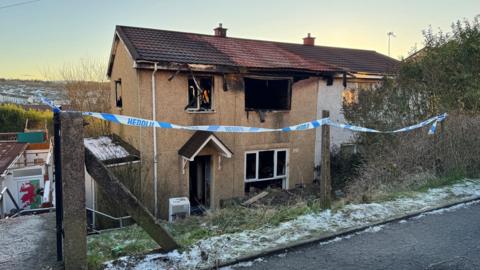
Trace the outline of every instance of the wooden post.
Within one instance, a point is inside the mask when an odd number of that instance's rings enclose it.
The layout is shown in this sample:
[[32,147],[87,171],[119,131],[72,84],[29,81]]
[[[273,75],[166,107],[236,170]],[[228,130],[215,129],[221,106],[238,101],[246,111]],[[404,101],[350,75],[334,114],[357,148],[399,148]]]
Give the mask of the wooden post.
[[131,193],[129,189],[122,184],[114,174],[110,171],[87,149],[85,149],[85,163],[88,173],[94,178],[96,183],[100,186],[105,193],[110,195],[112,200],[116,202],[120,208],[124,209],[149,235],[152,239],[158,243],[163,250],[170,251],[180,247],[170,234],[162,226],[157,220],[139,200]]
[[[320,190],[320,199],[322,207],[327,208],[331,208],[331,176],[330,167],[331,169],[330,162],[330,125],[322,125],[321,156],[321,167]],[[322,118],[325,118],[329,117],[329,111],[323,109],[322,114]]]
[[61,166],[61,171],[63,187],[63,230],[64,234],[63,249],[65,269],[87,269],[87,227],[85,201],[84,149],[83,136],[83,118],[80,112],[60,112],[61,132],[60,140]]
[[433,136],[433,142],[434,162],[433,166],[434,174],[438,177],[440,177],[443,172],[443,163],[441,159],[442,155],[438,152],[442,150],[442,149],[439,145],[440,141],[445,139],[444,138],[444,125],[445,119],[444,121],[437,123],[437,126],[435,134],[431,135]]

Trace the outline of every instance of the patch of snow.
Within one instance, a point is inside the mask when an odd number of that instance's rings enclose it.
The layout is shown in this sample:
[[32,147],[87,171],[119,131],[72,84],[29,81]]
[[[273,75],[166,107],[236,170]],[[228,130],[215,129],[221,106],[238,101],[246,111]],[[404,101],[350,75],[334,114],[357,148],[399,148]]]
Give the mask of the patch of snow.
[[383,229],[384,225],[380,225],[378,226],[374,226],[369,228],[363,231],[366,232],[371,233],[375,233]]
[[120,145],[113,143],[111,138],[106,136],[102,136],[95,138],[85,138],[84,141],[85,147],[89,149],[94,155],[102,161],[115,159],[120,158],[128,157],[130,154],[125,148]]
[[[313,213],[300,216],[293,220],[282,223],[277,226],[265,226],[257,229],[211,237],[199,241],[183,252],[175,251],[165,254],[148,255],[134,263],[136,257],[124,258],[107,264],[105,269],[188,269],[213,267],[218,262],[225,262],[235,258],[256,254],[263,250],[278,247],[287,243],[306,239],[366,225],[445,204],[456,200],[474,198],[480,195],[480,180],[466,180],[463,182],[447,187],[431,189],[424,193],[420,193],[411,197],[404,197],[385,202],[361,204],[350,204],[336,211],[328,210],[317,213]],[[382,226],[376,226],[358,233],[377,232],[382,229]],[[440,210],[432,212],[437,214],[446,211],[452,211],[461,207],[465,207],[469,204],[464,204],[448,210]],[[321,244],[327,244],[351,237],[349,235],[343,238],[339,237]]]

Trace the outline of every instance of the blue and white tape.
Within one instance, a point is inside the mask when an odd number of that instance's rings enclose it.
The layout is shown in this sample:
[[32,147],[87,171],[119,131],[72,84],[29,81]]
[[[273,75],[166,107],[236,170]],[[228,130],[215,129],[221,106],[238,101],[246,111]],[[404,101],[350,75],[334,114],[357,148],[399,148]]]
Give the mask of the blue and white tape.
[[59,107],[58,107],[53,103],[54,102],[44,97],[41,97],[41,101],[45,104],[51,107],[53,112],[56,113],[61,111]]
[[[349,130],[356,132],[385,133],[396,133],[409,131],[423,127],[432,124],[428,134],[434,134],[438,123],[442,121],[447,117],[446,113],[436,116],[414,125],[391,131],[383,131],[346,124],[336,123],[327,118],[320,119],[282,128],[263,128],[257,127],[235,126],[213,125],[190,126],[178,125],[167,122],[156,121],[134,117],[107,113],[87,112],[82,112],[83,115],[93,117],[118,124],[140,127],[151,127],[167,129],[176,129],[196,131],[226,132],[231,133],[250,133],[273,132],[281,132],[300,131],[314,129],[326,125]],[[60,112],[61,110],[51,101],[43,97],[41,101],[50,106],[54,112]]]

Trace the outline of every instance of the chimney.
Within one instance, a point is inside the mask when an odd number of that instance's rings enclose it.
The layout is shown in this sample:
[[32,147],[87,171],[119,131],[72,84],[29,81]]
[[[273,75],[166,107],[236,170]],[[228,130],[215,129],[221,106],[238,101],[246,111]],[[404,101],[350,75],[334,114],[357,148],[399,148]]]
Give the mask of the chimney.
[[227,29],[222,27],[222,22],[221,24],[220,22],[218,27],[214,29],[214,36],[221,37],[226,37],[226,35]]
[[316,45],[315,44],[315,37],[311,37],[311,35],[312,34],[308,33],[307,37],[303,38],[303,45],[312,46]]

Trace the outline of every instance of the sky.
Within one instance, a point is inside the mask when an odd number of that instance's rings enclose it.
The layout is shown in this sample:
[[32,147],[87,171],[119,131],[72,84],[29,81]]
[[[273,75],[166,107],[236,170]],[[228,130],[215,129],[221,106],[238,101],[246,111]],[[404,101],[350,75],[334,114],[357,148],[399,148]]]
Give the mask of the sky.
[[316,44],[330,46],[366,49],[388,54],[388,43],[387,32],[392,31],[397,35],[391,41],[391,56],[398,59],[408,56],[414,47],[421,48],[423,43],[422,31],[430,26],[435,30],[449,31],[452,22],[465,18],[470,20],[480,13],[480,0],[345,0],[341,1],[321,0],[234,0],[170,1],[154,0],[0,0],[0,78],[35,79],[44,79],[46,71],[51,73],[47,78],[52,79],[57,70],[66,65],[74,65],[83,59],[107,63],[113,38],[115,25],[125,25],[210,34],[220,21],[228,31],[227,36],[298,43],[309,33],[316,37]]

